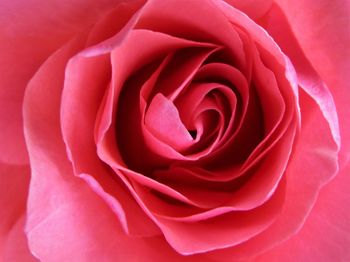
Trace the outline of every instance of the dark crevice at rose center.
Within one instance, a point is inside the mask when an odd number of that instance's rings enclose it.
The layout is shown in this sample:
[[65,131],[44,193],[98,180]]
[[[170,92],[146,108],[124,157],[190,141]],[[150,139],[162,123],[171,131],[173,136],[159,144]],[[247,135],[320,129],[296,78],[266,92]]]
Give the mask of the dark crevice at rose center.
[[188,130],[189,133],[193,139],[196,139],[197,135],[197,131],[195,130]]
[[[224,75],[216,74],[215,70],[199,70],[211,64],[220,64],[220,59],[225,57],[223,65],[231,66],[227,64],[232,59],[225,55],[225,51],[221,49],[214,52],[200,48],[185,48],[174,53],[168,60],[167,64],[155,83],[146,103],[148,108],[155,95],[161,94],[167,99],[174,99],[170,96],[177,92],[175,82],[170,82],[172,86],[167,85],[172,78],[181,85],[185,79],[175,79],[174,74],[182,69],[182,64],[187,63],[189,59],[194,59],[203,52],[212,52],[201,64],[193,76],[179,75],[184,78],[191,77],[188,83],[176,94],[174,108],[180,113],[180,121],[185,125],[187,132],[194,142],[192,146],[179,152],[192,155],[204,150],[211,151],[210,147],[222,143],[221,139],[224,135],[226,140],[230,138],[230,133],[233,133],[244,116],[242,107],[242,103],[249,103],[242,100],[242,94],[232,81],[226,79]],[[148,173],[160,167],[167,166],[177,160],[165,158],[154,152],[146,145],[142,132],[143,124],[141,120],[140,103],[140,92],[141,88],[147,80],[164,61],[165,57],[161,59],[142,67],[125,82],[119,99],[116,119],[117,131],[116,130],[117,140],[122,156],[127,165],[134,170],[144,173]],[[196,101],[197,97],[191,97],[192,85],[204,85],[212,82],[213,88],[204,93],[201,101]],[[160,115],[159,122],[165,121],[166,115]],[[232,95],[227,94],[221,90],[224,86]],[[159,139],[156,128],[152,133]],[[179,104],[179,100],[184,100],[187,105]],[[234,106],[230,96],[234,97]],[[209,108],[213,113],[207,113]],[[146,107],[146,117],[148,112]],[[192,117],[188,118],[191,113]]]

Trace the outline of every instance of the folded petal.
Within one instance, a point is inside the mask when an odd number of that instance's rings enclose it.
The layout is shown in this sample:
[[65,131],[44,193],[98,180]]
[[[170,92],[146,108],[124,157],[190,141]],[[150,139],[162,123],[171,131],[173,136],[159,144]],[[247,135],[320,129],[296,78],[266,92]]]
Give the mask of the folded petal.
[[[286,194],[283,208],[279,216],[274,223],[269,228],[259,235],[242,244],[237,246],[233,249],[228,249],[219,251],[215,251],[207,255],[213,258],[219,256],[226,258],[242,258],[253,257],[286,240],[298,232],[303,225],[311,210],[316,201],[317,196],[320,190],[338,171],[338,147],[333,140],[328,123],[320,111],[315,101],[304,92],[300,92],[302,122],[300,133],[291,159],[285,174],[286,180]],[[317,136],[314,134],[315,126],[317,126]]]
[[283,50],[290,58],[296,70],[299,86],[315,100],[328,122],[335,142],[340,146],[340,139],[338,118],[334,101],[329,89],[307,59],[302,51],[291,30],[287,22],[285,17],[277,5],[274,5],[271,9],[265,23],[265,27],[278,43]]
[[[306,58],[328,87],[333,96],[337,109],[338,115],[340,122],[340,132],[342,139],[340,158],[341,165],[345,164],[350,158],[350,133],[348,129],[350,122],[350,111],[347,106],[350,100],[349,87],[350,78],[349,74],[350,68],[350,2],[346,0],[336,0],[332,1],[322,0],[318,1],[308,0],[295,1],[285,0],[275,0],[278,4],[287,18],[293,34]],[[290,46],[291,42],[287,38],[283,38],[288,31],[283,30],[278,33],[282,36],[282,41],[275,39],[284,48],[283,44]],[[296,57],[291,53],[287,51],[293,63]],[[280,23],[274,22],[274,26]]]
[[[29,85],[26,93],[24,106],[25,134],[31,161],[32,177],[28,202],[28,217],[26,227],[26,231],[31,251],[40,259],[46,261],[86,261],[94,257],[101,257],[101,255],[118,260],[124,260],[140,254],[131,252],[129,248],[134,239],[128,242],[128,238],[120,228],[126,224],[125,218],[126,214],[122,208],[115,210],[111,209],[108,201],[104,201],[96,194],[100,187],[91,185],[91,188],[82,180],[74,176],[72,165],[69,161],[61,133],[60,122],[60,101],[63,84],[65,66],[69,58],[80,49],[85,42],[78,38],[56,52],[40,69]],[[150,252],[154,252],[154,257],[159,255],[155,252],[156,248],[144,247]],[[141,240],[139,242],[135,241],[135,245],[139,243],[148,243]],[[145,219],[138,219],[138,223],[143,223]],[[115,198],[114,203],[118,202],[119,198]],[[119,245],[127,245],[121,249]],[[133,204],[129,200],[128,205]]]
[[173,103],[165,97],[159,92],[153,99],[149,106],[145,116],[145,125],[148,130],[152,132],[154,136],[163,141],[168,145],[173,147],[178,150],[180,150],[189,146],[193,140],[193,139],[182,122],[179,115],[178,111]]

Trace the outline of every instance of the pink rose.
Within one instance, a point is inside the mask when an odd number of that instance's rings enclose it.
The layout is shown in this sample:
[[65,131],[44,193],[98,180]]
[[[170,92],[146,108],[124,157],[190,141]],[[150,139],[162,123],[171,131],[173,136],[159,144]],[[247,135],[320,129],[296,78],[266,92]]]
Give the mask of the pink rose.
[[1,109],[1,192],[0,253],[3,261],[157,261],[345,261],[350,260],[350,211],[348,207],[349,193],[350,122],[349,101],[350,39],[350,4],[346,0],[323,1],[208,0],[90,1],[16,1],[3,1],[0,7]]

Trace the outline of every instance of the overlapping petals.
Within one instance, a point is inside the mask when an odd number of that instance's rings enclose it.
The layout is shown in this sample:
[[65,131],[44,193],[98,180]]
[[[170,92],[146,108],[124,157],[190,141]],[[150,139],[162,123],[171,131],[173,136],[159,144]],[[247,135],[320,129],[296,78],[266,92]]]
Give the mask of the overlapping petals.
[[[110,20],[116,10],[95,26],[88,36],[83,36],[78,43],[86,48],[72,57],[64,56],[62,66],[65,70],[62,90],[57,87],[54,100],[58,108],[53,109],[55,125],[60,127],[63,136],[56,130],[51,139],[63,139],[67,156],[73,167],[73,173],[84,180],[107,204],[119,220],[126,234],[146,237],[162,235],[177,252],[186,255],[224,249],[222,255],[226,256],[226,247],[236,247],[227,253],[231,257],[245,257],[248,249],[256,254],[294,232],[307,214],[320,187],[335,171],[339,144],[337,125],[333,104],[324,107],[323,100],[332,101],[325,90],[323,97],[318,97],[311,92],[312,99],[303,91],[299,98],[300,79],[289,60],[266,32],[241,12],[221,1],[156,1],[136,2],[131,5],[119,5],[126,17],[114,23]],[[32,81],[26,99],[28,108],[41,103],[38,93],[39,84],[46,79],[45,68],[52,66],[49,61]],[[310,123],[299,116],[315,117],[324,136],[311,139]],[[309,202],[294,196],[297,184],[309,194]],[[28,129],[26,136],[32,151],[37,146],[32,128]],[[26,125],[41,121],[34,117],[35,111],[27,109]],[[311,167],[323,162],[326,172],[318,174]],[[302,179],[298,173],[320,175],[320,179]],[[280,227],[289,216],[285,230]],[[273,236],[271,240],[263,241],[269,233]],[[308,157],[309,150],[317,153]],[[321,153],[328,149],[327,157]],[[214,23],[206,22],[209,16]],[[110,34],[117,28],[118,34]],[[107,30],[105,23],[112,24]],[[38,166],[38,159],[32,162]]]
[[[144,6],[134,16],[136,21],[133,27],[115,37],[124,39],[115,42],[110,53],[98,52],[99,46],[90,48],[88,57],[84,52],[71,60],[67,69],[62,104],[62,126],[68,152],[78,175],[83,177],[111,206],[120,218],[126,216],[118,201],[120,197],[113,187],[113,180],[122,180],[146,213],[161,230],[172,246],[183,254],[202,252],[238,244],[261,232],[275,220],[282,206],[284,191],[281,180],[288,161],[299,123],[297,102],[296,83],[286,77],[286,73],[292,74],[291,69],[253,39],[243,26],[227,20],[217,8],[208,9],[198,6],[192,7],[204,17],[208,15],[215,16],[218,24],[208,29],[204,19],[196,20],[198,24],[185,24],[182,31],[175,25],[179,22],[186,23],[186,19],[169,14],[175,21],[165,19],[166,12],[173,12],[170,1],[162,8],[162,16],[156,16],[156,11],[165,4],[153,2]],[[217,33],[217,28],[224,28],[225,32]],[[227,236],[220,233],[223,227],[227,232]],[[76,137],[77,128],[82,135]],[[212,239],[217,234],[223,238]],[[191,1],[190,5],[199,5]],[[231,223],[233,218],[238,223]],[[188,242],[197,243],[189,246]],[[197,36],[191,33],[202,33]],[[187,239],[185,243],[179,239]],[[94,186],[97,182],[101,187]],[[125,229],[129,230],[126,222]]]

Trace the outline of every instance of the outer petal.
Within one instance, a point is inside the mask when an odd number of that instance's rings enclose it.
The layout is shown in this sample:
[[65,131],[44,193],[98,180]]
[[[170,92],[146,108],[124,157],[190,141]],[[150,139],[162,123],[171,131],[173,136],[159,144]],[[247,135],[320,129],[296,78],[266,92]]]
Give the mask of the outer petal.
[[263,16],[269,9],[270,7],[273,2],[273,0],[243,0],[245,1],[239,0],[224,0],[228,3],[236,8],[240,10],[244,13],[248,15],[251,19],[256,20]]
[[[323,11],[327,4],[318,2],[316,6],[309,1],[299,1],[289,5],[285,12],[296,12],[295,5],[311,13],[305,18],[302,11],[300,17],[295,15],[289,17],[292,28],[299,27],[295,34],[291,31],[283,13],[278,6],[274,5],[261,23],[280,45],[283,50],[287,53],[296,66],[301,84],[306,91],[311,94],[323,110],[327,107],[327,100],[322,100],[322,96],[328,92],[314,69],[318,70],[321,77],[327,82],[335,100],[339,117],[342,147],[340,162],[343,167],[347,165],[350,153],[349,142],[349,116],[350,112],[348,108],[349,92],[345,90],[349,88],[348,77],[345,72],[349,70],[349,48],[350,30],[348,15],[339,21],[337,17],[333,17],[335,11],[340,16],[349,13],[345,2],[342,10],[337,8],[337,4],[343,1],[335,1],[329,6],[327,12]],[[337,201],[333,204],[324,199],[328,204],[327,213],[322,203],[317,205],[314,211],[307,221],[306,228],[301,231],[301,237],[297,236],[271,253],[276,261],[278,253],[281,257],[283,252],[297,255],[292,259],[301,261],[316,260],[321,261],[330,260],[341,261],[349,259],[349,253],[345,247],[349,242],[349,225],[346,221],[350,217],[346,208],[340,206],[347,201]],[[338,197],[342,199],[347,197],[340,184],[333,182],[332,187],[340,187],[340,193],[337,188],[333,189],[335,195],[329,198],[331,202]],[[305,57],[308,53],[304,46],[312,43],[313,47],[309,50],[314,56]],[[319,231],[326,230],[327,238],[323,240]],[[315,24],[310,24],[314,18],[324,14]],[[329,46],[335,39],[340,42],[334,43],[331,51]],[[285,8],[289,1],[280,4]],[[327,40],[324,35],[317,35],[321,32],[326,33]],[[324,19],[328,21],[328,25],[323,24]],[[265,255],[260,259],[266,259],[269,255]],[[304,247],[311,242],[312,246]],[[308,30],[304,32],[306,23]],[[312,35],[314,39],[307,39]],[[350,167],[346,167],[347,173]],[[297,25],[293,24],[296,19]],[[304,25],[299,24],[302,20]],[[332,29],[327,26],[332,25]]]
[[1,164],[0,167],[0,224],[0,261],[21,261],[26,262],[33,261],[37,261],[30,252],[28,248],[27,240],[24,233],[24,223],[26,206],[26,202],[30,173],[28,166],[18,166]]
[[[59,120],[60,112],[60,99],[64,69],[67,59],[79,49],[84,42],[77,40],[71,42],[48,59],[32,80],[26,92],[24,106],[24,117],[25,135],[29,153],[32,171],[32,178],[30,186],[26,231],[30,248],[35,255],[43,261],[145,261],[166,261],[192,260],[192,258],[182,258],[170,247],[162,237],[153,237],[145,238],[129,237],[124,233],[117,217],[101,198],[83,181],[74,175],[71,164],[66,155],[66,151],[61,133]],[[62,80],[49,84],[52,79]],[[200,261],[211,261],[205,258]]]
[[7,163],[18,164],[28,163],[27,152],[25,146],[23,134],[22,104],[24,91],[28,81],[41,63],[46,59],[48,55],[77,33],[88,27],[93,23],[111,7],[121,1],[119,0],[108,0],[96,1],[90,0],[86,1],[82,0],[64,1],[57,0],[49,1],[31,0],[27,1],[21,0],[16,0],[12,1],[1,1],[0,10],[0,102],[0,143],[3,149],[0,152],[0,161]]
[[341,173],[322,190],[316,204],[301,231],[295,236],[280,246],[277,247],[257,258],[257,261],[311,261],[350,261],[350,255],[349,249],[350,243],[350,210],[347,205],[350,200],[349,183],[350,185],[350,165],[347,166]]
[[342,140],[341,163],[344,163],[350,159],[350,134],[349,130],[350,122],[350,112],[349,107],[350,95],[349,91],[350,85],[350,47],[350,2],[346,0],[331,0],[333,1],[321,0],[317,1],[311,0],[302,0],[298,1],[288,0],[276,0],[283,10],[287,17],[294,33],[294,34],[306,56],[328,86],[333,94],[340,121],[340,129]]
[[279,44],[283,51],[286,52],[291,59],[296,70],[298,79],[299,86],[313,98],[319,106],[324,116],[328,122],[333,136],[336,143],[340,146],[340,140],[338,118],[333,98],[328,88],[307,59],[303,53],[290,28],[285,16],[277,5],[273,5],[263,25]]
[[159,234],[159,230],[154,225],[142,211],[132,198],[130,194],[125,190],[114,173],[108,169],[98,157],[96,147],[94,140],[94,127],[99,105],[103,103],[102,97],[107,88],[106,78],[110,77],[108,63],[108,56],[104,55],[99,55],[88,57],[88,58],[80,54],[71,59],[66,68],[64,88],[62,95],[61,112],[61,125],[64,140],[67,146],[68,155],[74,166],[75,175],[85,179],[95,192],[101,196],[105,200],[120,219],[126,232],[135,235],[152,235]]

